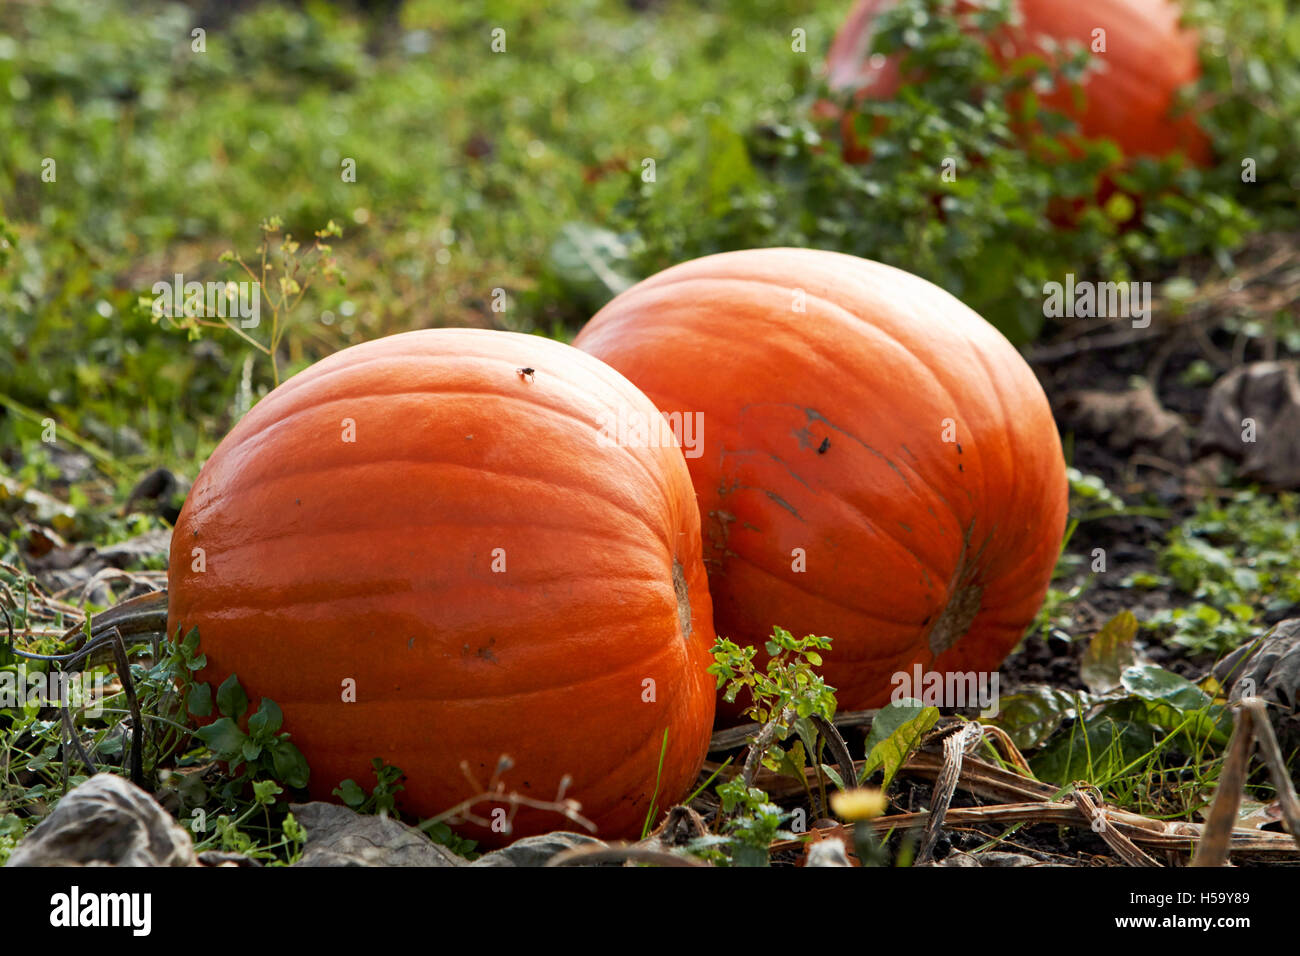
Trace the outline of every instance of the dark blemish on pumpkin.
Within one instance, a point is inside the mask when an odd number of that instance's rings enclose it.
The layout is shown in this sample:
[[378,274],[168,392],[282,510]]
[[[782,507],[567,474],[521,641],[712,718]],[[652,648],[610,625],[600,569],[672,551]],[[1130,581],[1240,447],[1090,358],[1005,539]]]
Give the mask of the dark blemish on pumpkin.
[[496,664],[497,660],[490,648],[495,644],[495,638],[490,638],[488,645],[480,646],[476,652],[476,656],[480,658],[492,662]]
[[956,448],[959,454],[963,453],[962,445],[960,443],[956,443]]
[[825,454],[830,446],[830,441],[828,437],[824,437],[820,445],[817,450],[817,454]]
[[887,456],[875,448],[869,445],[860,438],[835,425],[814,410],[810,409],[803,410],[810,421],[816,420],[821,422],[831,429],[840,433],[851,439],[869,452],[883,461],[898,477],[906,488],[911,489],[911,482],[907,475]]
[[298,500],[297,498],[295,503],[299,506],[301,506],[301,499],[299,498]]
[[958,466],[959,470],[959,471],[964,472],[964,467],[960,462]]
[[804,520],[797,510],[791,504],[775,493],[769,490],[764,493],[773,501],[788,511],[797,518],[802,521]]
[[911,533],[913,529],[911,526],[903,522],[899,522],[899,526],[906,532]]
[[729,512],[720,509],[709,513],[709,517],[714,520],[709,522],[707,532],[709,543],[715,551],[725,551],[730,532],[729,524],[737,519]]
[[415,641],[415,637],[411,637],[408,641],[408,649],[413,648],[414,643]]
[[516,371],[521,377],[526,379],[531,382],[534,381],[535,369],[530,367],[516,368]]

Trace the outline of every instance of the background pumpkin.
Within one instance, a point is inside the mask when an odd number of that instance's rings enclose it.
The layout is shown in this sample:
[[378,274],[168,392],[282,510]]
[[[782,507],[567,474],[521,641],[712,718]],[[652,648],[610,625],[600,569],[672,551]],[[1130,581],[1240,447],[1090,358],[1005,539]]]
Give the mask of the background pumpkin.
[[[939,287],[892,267],[832,252],[792,249],[761,249],[710,256],[669,268],[619,295],[595,316],[574,342],[626,374],[666,412],[703,413],[703,456],[688,459],[704,522],[705,549],[717,634],[760,646],[774,624],[834,639],[823,672],[845,710],[877,706],[890,699],[892,675],[917,665],[942,670],[994,670],[1018,641],[1040,605],[1062,542],[1068,490],[1059,438],[1043,390],[1022,358],[992,326]],[[806,553],[806,572],[795,571],[796,548]]]
[[[216,684],[234,671],[254,702],[266,694],[283,707],[286,728],[311,765],[311,795],[324,800],[345,777],[372,786],[371,757],[381,757],[409,774],[400,806],[426,818],[472,795],[461,761],[486,785],[501,754],[514,758],[505,787],[535,799],[552,800],[564,774],[573,776],[568,792],[607,837],[637,835],[656,787],[661,808],[684,796],[701,766],[713,720],[714,684],[706,672],[713,635],[695,500],[682,454],[676,447],[617,447],[600,441],[602,415],[658,415],[649,401],[619,374],[583,352],[541,337],[483,330],[439,329],[397,335],[344,350],[316,364],[272,392],[239,422],[203,467],[176,524],[171,556],[169,632],[198,626],[209,665],[198,677]],[[513,836],[570,826],[554,813],[522,810]],[[356,703],[342,702],[342,681],[356,680]],[[504,842],[504,835],[468,829],[489,845]],[[193,571],[195,547],[204,549],[205,572]],[[661,778],[657,779],[664,729],[669,731]],[[348,421],[355,422],[355,442],[342,441]],[[493,561],[503,554],[507,571],[494,574]]]
[[[1082,85],[1085,98],[1082,110],[1076,107],[1073,89],[1063,83],[1040,99],[1047,105],[1075,119],[1084,138],[1111,138],[1127,156],[1163,157],[1179,149],[1198,165],[1210,162],[1209,140],[1190,113],[1172,117],[1177,92],[1200,78],[1197,34],[1180,26],[1181,6],[1174,0],[1014,0],[1022,21],[1006,28],[1004,35],[990,39],[994,53],[1003,63],[1034,53],[1053,63],[1059,55],[1048,48],[1052,41],[1064,48],[1073,41],[1091,50],[1094,29],[1105,29],[1106,52],[1091,54],[1101,68],[1089,73]],[[869,53],[876,17],[894,5],[894,0],[859,0],[833,41],[826,64],[829,84],[836,90],[859,90],[862,98],[892,99],[902,82],[899,59],[891,57],[873,61]],[[851,115],[841,124],[849,161],[866,159],[866,149],[855,141]]]

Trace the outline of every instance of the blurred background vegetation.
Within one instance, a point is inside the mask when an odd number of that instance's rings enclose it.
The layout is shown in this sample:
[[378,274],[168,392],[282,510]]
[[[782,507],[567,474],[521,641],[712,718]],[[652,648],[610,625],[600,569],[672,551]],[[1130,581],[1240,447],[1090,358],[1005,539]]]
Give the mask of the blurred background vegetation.
[[[344,230],[332,249],[348,281],[309,289],[280,350],[282,376],[343,345],[406,329],[440,325],[487,325],[568,338],[606,299],[634,280],[684,258],[735,247],[784,244],[834,248],[891,262],[931,278],[966,300],[1021,344],[1042,334],[1041,282],[1066,272],[1187,282],[1184,262],[1207,260],[1226,270],[1249,232],[1296,221],[1300,31],[1284,0],[1219,0],[1192,6],[1209,18],[1205,85],[1217,104],[1204,118],[1222,155],[1258,157],[1260,183],[1244,191],[1235,157],[1205,172],[1147,162],[1132,171],[1133,190],[1147,196],[1135,229],[1133,207],[1093,205],[1097,175],[1114,156],[1103,146],[1080,157],[1033,158],[1006,134],[1007,116],[996,103],[968,107],[988,55],[939,15],[940,0],[908,0],[886,35],[926,56],[944,49],[946,66],[902,105],[864,111],[859,127],[883,119],[909,148],[881,148],[865,167],[841,161],[834,125],[812,119],[826,50],[851,0],[582,0],[551,6],[524,0],[375,2],[11,2],[0,13],[0,437],[8,468],[41,468],[40,421],[46,416],[123,481],[158,463],[192,472],[238,414],[272,385],[271,366],[233,334],[193,342],[139,305],[154,283],[182,272],[188,280],[242,279],[221,253],[257,254],[261,222],[275,216],[299,240],[333,220]],[[917,158],[976,151],[990,161],[952,185],[936,187],[934,166]],[[1050,203],[1065,194],[1080,204],[1078,228],[1054,225]],[[506,52],[491,52],[493,28],[505,29]],[[495,289],[505,290],[505,312],[491,310]],[[45,159],[55,159],[57,179],[41,179]],[[355,183],[340,174],[346,159],[355,160]],[[203,52],[194,50],[194,28],[204,28]],[[656,161],[654,182],[643,177],[647,157]]]

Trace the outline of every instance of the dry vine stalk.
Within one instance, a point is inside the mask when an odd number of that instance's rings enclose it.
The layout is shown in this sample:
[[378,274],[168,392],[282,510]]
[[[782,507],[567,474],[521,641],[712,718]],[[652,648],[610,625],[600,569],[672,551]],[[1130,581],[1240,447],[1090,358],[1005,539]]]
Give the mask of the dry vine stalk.
[[[1074,795],[1063,800],[1068,790],[1024,776],[966,754],[958,774],[958,787],[975,796],[1001,802],[989,806],[947,809],[943,821],[949,829],[1041,823],[1092,828],[1098,814],[1106,825],[1141,851],[1193,853],[1203,836],[1204,824],[1177,821],[1161,821],[1127,811],[1093,805],[1097,815],[1088,815]],[[1298,843],[1288,834],[1238,828],[1229,830],[1228,841],[1232,852],[1282,859],[1300,859]],[[877,834],[896,829],[924,828],[933,814],[928,811],[888,815],[850,825],[871,827]],[[920,751],[910,756],[898,773],[934,780],[944,771],[944,756]],[[758,774],[754,783],[774,797],[790,796],[803,791],[803,785],[776,774],[765,772]],[[774,842],[771,851],[801,848],[803,839]],[[705,765],[712,772],[718,765]]]
[[546,861],[544,867],[585,866],[606,863],[622,863],[626,865],[640,863],[669,867],[711,867],[710,863],[677,853],[626,843],[612,843],[608,845],[579,846],[560,852]]
[[[1280,234],[1263,236],[1251,246],[1263,245],[1270,253],[1263,261],[1234,271],[1232,275],[1201,283],[1194,297],[1185,303],[1185,311],[1163,325],[1101,333],[1094,332],[1097,323],[1079,323],[1065,331],[1063,341],[1037,346],[1028,352],[1030,365],[1049,365],[1068,360],[1083,353],[1112,350],[1183,332],[1197,337],[1208,355],[1213,348],[1204,335],[1203,325],[1235,312],[1253,312],[1263,315],[1278,314],[1295,304],[1297,297],[1294,284],[1286,280],[1287,271],[1300,261],[1300,254],[1295,251],[1293,238]],[[1168,304],[1159,299],[1152,308],[1169,312]],[[1242,364],[1223,354],[1219,359],[1220,364]],[[1129,319],[1121,317],[1102,324],[1111,327]]]
[[581,804],[564,794],[572,779],[566,774],[562,779],[552,802],[525,796],[515,791],[507,791],[501,776],[515,765],[508,755],[501,755],[486,787],[479,784],[467,761],[459,763],[462,773],[471,786],[474,795],[422,823],[421,828],[425,829],[442,822],[457,825],[468,823],[487,829],[493,829],[493,822],[473,812],[473,808],[484,802],[508,807],[505,832],[510,833],[515,815],[521,807],[553,812],[593,833],[597,831],[597,825],[580,814]]
[[[709,753],[715,753],[730,750],[746,744],[754,734],[761,730],[761,725],[754,723],[748,723],[716,731],[710,739]],[[832,722],[836,728],[869,727],[879,710],[875,709],[855,711],[847,711],[836,713]]]
[[919,865],[929,862],[935,848],[944,818],[959,780],[964,757],[969,747],[983,737],[982,724],[968,723],[943,737],[943,767],[937,779],[933,793],[929,816],[916,860]]
[[1300,804],[1286,768],[1264,704],[1259,698],[1247,697],[1238,701],[1236,719],[1203,838],[1190,865],[1197,867],[1214,867],[1230,865],[1231,837],[1249,772],[1249,761],[1254,744],[1258,741],[1275,788],[1291,837],[1300,849]]
[[1110,848],[1129,866],[1148,867],[1160,867],[1159,863],[1140,849],[1117,828],[1110,826],[1103,811],[1104,803],[1101,793],[1096,787],[1084,782],[1076,782],[1071,796],[1092,830],[1100,835]]

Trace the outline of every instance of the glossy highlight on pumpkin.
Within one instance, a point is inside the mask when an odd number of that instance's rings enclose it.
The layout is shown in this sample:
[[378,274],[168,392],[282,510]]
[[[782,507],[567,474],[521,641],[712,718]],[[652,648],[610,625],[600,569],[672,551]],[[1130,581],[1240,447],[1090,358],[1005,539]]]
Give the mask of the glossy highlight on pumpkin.
[[990,324],[944,290],[904,271],[851,256],[812,249],[760,249],[709,256],[670,268],[621,293],[597,314],[574,341],[636,382],[666,412],[703,413],[703,455],[688,461],[699,499],[717,634],[760,647],[774,625],[833,638],[823,671],[844,710],[879,706],[891,699],[895,676],[920,664],[925,670],[993,672],[1016,644],[1040,607],[1062,542],[1068,489],[1060,440],[1045,395],[1023,358]]
[[[542,337],[484,330],[438,329],[401,334],[346,349],[301,372],[267,396],[235,426],[204,466],[178,518],[171,553],[169,630],[199,628],[208,666],[198,677],[216,684],[234,672],[255,703],[264,694],[282,706],[287,730],[310,763],[312,797],[325,800],[345,777],[372,787],[371,758],[380,757],[408,774],[398,807],[426,819],[475,794],[460,764],[486,785],[503,754],[515,764],[502,778],[508,791],[549,802],[569,775],[567,792],[606,837],[637,836],[653,796],[661,810],[687,794],[702,764],[714,715],[714,681],[706,672],[713,635],[694,493],[680,448],[621,446],[602,440],[602,422],[621,412],[655,416],[654,406],[622,376],[585,353]],[[468,826],[466,832],[489,845],[574,824],[551,812],[523,809],[510,835]],[[345,701],[346,682],[355,682],[355,702]]]

